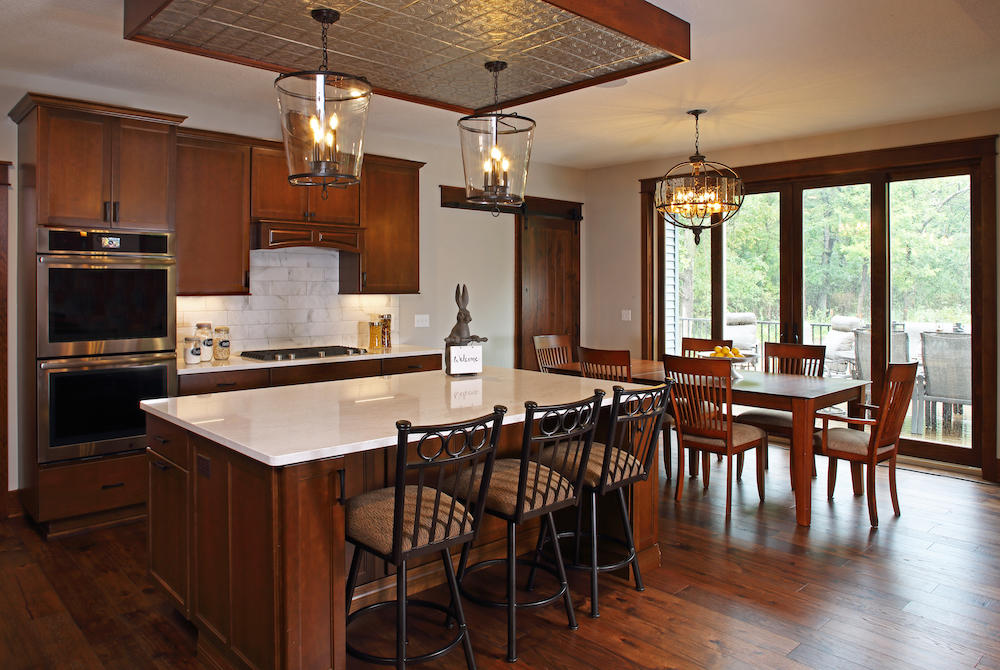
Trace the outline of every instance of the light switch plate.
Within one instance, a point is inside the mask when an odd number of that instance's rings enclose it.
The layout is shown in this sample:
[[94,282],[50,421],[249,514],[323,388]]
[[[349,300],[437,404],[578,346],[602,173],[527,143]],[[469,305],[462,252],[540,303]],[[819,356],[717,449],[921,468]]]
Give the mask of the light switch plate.
[[429,314],[414,314],[414,327],[420,328],[424,328],[429,327]]
[[631,309],[622,309],[621,312],[621,321],[631,321],[632,317]]

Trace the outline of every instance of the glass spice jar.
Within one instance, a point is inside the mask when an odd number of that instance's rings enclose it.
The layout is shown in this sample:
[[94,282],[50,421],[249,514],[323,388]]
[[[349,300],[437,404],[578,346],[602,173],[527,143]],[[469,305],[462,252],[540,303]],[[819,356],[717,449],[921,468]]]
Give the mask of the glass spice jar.
[[230,327],[220,326],[215,328],[214,333],[215,335],[214,340],[213,355],[215,360],[220,361],[228,360],[230,356]]
[[377,351],[381,346],[381,326],[373,321],[369,321],[369,342],[368,351]]
[[196,323],[195,336],[200,339],[200,360],[203,362],[211,361],[213,357],[213,333],[211,323],[207,322]]
[[198,337],[184,337],[183,354],[185,364],[190,365],[200,364],[201,360],[201,339]]

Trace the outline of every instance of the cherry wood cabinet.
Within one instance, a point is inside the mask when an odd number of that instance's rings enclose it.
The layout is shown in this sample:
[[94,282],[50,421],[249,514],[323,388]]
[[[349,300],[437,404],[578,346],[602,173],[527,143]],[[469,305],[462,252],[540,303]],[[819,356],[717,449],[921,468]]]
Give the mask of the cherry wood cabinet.
[[382,375],[388,375],[410,373],[434,370],[440,370],[442,366],[442,358],[440,354],[404,357],[388,358],[382,360]]
[[232,370],[178,375],[178,395],[183,396],[266,387],[270,384],[269,370],[265,367],[243,370]]
[[276,367],[271,369],[271,386],[278,386],[367,377],[382,375],[382,361],[375,359],[368,360],[325,363],[286,367]]
[[145,482],[145,459],[142,453],[70,462],[41,467],[38,471],[38,494],[37,510],[32,510],[32,519],[41,523],[81,516],[114,509],[141,505],[146,502],[147,494]]
[[283,149],[254,146],[252,159],[253,165],[251,214],[254,219],[270,219],[359,225],[359,189],[357,185],[344,188],[328,188],[326,200],[322,198],[322,189],[314,187],[294,186],[289,184],[286,158]]
[[178,178],[176,208],[177,289],[179,295],[220,295],[249,293],[250,207],[251,151],[249,144],[229,141],[222,137],[208,133],[189,134],[182,131],[177,140],[177,166]]
[[[190,617],[190,576],[189,543],[190,538],[189,471],[151,448],[148,452],[148,474],[149,496],[147,507],[149,532],[147,536],[149,573],[160,585],[178,610]],[[182,433],[181,437],[186,451],[187,441],[186,434]]]
[[34,170],[34,183],[27,185],[26,193],[33,196],[34,223],[44,225],[161,230],[172,229],[174,220],[176,159],[175,155],[176,127],[185,117],[29,93],[10,112],[10,117],[19,124],[19,144],[23,170]]
[[361,186],[361,222],[364,233],[364,245],[361,254],[342,254],[340,260],[340,294],[394,294],[419,293],[419,170],[425,163],[368,155],[364,161]]

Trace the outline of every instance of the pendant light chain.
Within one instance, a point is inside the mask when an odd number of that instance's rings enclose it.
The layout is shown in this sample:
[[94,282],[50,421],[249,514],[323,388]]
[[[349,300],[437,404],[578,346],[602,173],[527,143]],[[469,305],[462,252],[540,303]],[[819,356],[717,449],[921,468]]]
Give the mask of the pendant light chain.
[[329,23],[323,21],[321,34],[322,46],[322,61],[320,69],[323,70],[328,70],[328,35]]
[[[700,122],[700,114],[694,114],[696,123],[695,151],[695,155],[700,155],[699,145],[700,137],[699,120]],[[325,50],[324,52],[324,59],[325,57]]]

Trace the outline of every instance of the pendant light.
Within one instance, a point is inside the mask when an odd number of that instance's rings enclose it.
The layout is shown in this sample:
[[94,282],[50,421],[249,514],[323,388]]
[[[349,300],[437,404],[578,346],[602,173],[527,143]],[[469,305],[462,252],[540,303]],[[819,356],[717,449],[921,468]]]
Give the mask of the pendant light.
[[485,64],[485,69],[493,75],[494,107],[497,111],[475,114],[463,117],[458,121],[465,178],[466,197],[469,202],[495,206],[494,213],[499,214],[499,206],[518,206],[523,203],[535,121],[515,113],[503,113],[499,108],[498,80],[500,72],[507,68],[507,63],[503,61],[490,61]]
[[311,11],[311,17],[322,25],[322,61],[319,69],[282,74],[274,81],[289,174],[288,179],[292,185],[322,186],[324,200],[329,186],[344,187],[359,182],[363,159],[363,143],[372,88],[365,78],[328,70],[327,34],[330,26],[340,19],[340,12],[331,9],[319,8]]
[[654,207],[663,215],[665,220],[677,227],[691,230],[694,234],[694,240],[697,245],[703,231],[720,225],[731,218],[740,208],[744,195],[743,182],[733,169],[723,164],[706,160],[699,150],[699,117],[708,110],[697,109],[686,112],[695,117],[695,153],[686,161],[672,167],[657,184],[654,195]]

